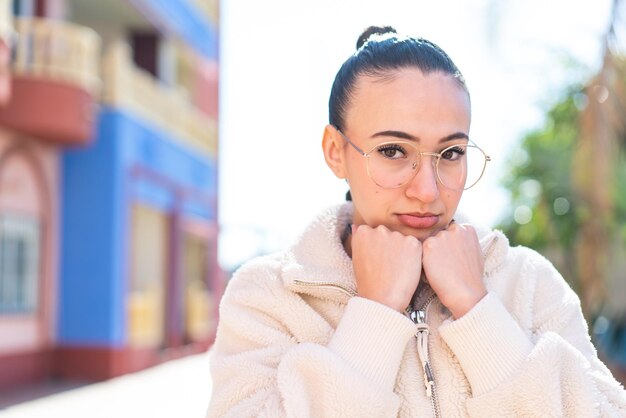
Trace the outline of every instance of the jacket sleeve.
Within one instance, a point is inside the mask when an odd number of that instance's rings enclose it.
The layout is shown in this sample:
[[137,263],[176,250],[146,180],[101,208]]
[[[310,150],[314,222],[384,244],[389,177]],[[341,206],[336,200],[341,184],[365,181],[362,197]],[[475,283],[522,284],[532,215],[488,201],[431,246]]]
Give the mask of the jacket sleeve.
[[[542,257],[537,256],[524,266],[523,286],[534,286],[531,299],[526,304],[532,321],[522,327],[515,316],[509,312],[495,292],[491,292],[465,316],[440,327],[441,335],[457,357],[471,385],[472,397],[467,404],[468,414],[473,417],[626,417],[626,392],[600,360],[590,340],[587,326],[582,314],[579,299],[552,265]],[[525,303],[517,300],[518,306]]]
[[[403,353],[414,332],[414,325],[408,318],[380,304],[358,297],[351,297],[335,330],[298,295],[286,290],[269,269],[252,267],[244,269],[231,280],[220,305],[220,319],[215,343],[211,355],[211,370],[214,387],[207,417],[249,417],[253,416],[276,417],[333,417],[348,416],[371,417],[396,417],[399,406],[399,400],[393,390]],[[311,338],[300,338],[303,329],[307,329]],[[298,333],[289,331],[295,327],[299,329]]]

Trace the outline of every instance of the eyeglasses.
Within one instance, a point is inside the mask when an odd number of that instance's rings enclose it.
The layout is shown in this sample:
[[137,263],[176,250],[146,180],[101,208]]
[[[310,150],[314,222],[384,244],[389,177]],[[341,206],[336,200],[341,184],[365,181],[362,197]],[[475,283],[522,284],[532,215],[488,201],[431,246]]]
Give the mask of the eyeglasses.
[[415,177],[420,168],[421,156],[430,156],[439,182],[447,188],[458,191],[469,189],[479,181],[485,170],[487,162],[492,160],[484,151],[472,142],[451,145],[439,152],[420,152],[414,143],[406,141],[392,141],[379,144],[367,152],[363,151],[338,129],[341,136],[358,152],[366,158],[368,176],[379,186],[386,189],[398,188],[406,184]]

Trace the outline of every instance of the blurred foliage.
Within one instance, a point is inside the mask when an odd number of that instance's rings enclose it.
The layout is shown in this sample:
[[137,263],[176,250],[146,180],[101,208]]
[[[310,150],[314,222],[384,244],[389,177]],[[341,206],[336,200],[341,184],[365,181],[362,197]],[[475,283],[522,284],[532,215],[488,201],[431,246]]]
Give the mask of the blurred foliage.
[[[568,248],[571,244],[575,223],[571,216],[559,216],[551,209],[555,199],[561,197],[567,199],[572,205],[571,211],[576,207],[574,200],[569,173],[572,159],[572,149],[576,142],[577,134],[577,110],[574,103],[575,92],[570,92],[564,100],[558,103],[549,111],[543,128],[527,135],[523,140],[520,148],[515,150],[509,161],[510,173],[502,183],[511,191],[514,209],[525,206],[532,210],[532,219],[525,224],[516,223],[513,217],[515,212],[511,213],[512,217],[502,226],[515,243],[539,249],[555,244]],[[551,230],[554,225],[557,231]]]
[[[550,258],[570,281],[574,288],[578,287],[576,276],[569,268],[568,255],[573,253],[574,240],[581,216],[576,213],[584,210],[584,206],[578,202],[573,192],[570,171],[573,155],[572,151],[577,142],[578,132],[578,109],[575,101],[585,100],[580,88],[569,90],[563,99],[557,103],[549,110],[543,128],[530,133],[522,140],[520,148],[516,149],[509,158],[510,171],[502,183],[512,194],[511,215],[498,226],[508,235],[512,245],[523,245],[538,250]],[[554,210],[557,198],[562,206],[558,211]]]
[[[596,167],[585,167],[574,163],[576,149],[581,146],[581,114],[589,105],[589,85],[572,87],[548,110],[543,127],[526,135],[518,148],[509,157],[509,172],[502,183],[511,193],[511,215],[497,226],[506,233],[513,245],[522,245],[536,249],[550,259],[578,293],[584,293],[576,260],[576,247],[584,223],[597,216],[592,202],[585,198],[573,178],[582,172],[586,176],[595,176]],[[607,158],[604,163],[610,166],[610,179],[605,185],[612,202],[607,231],[614,231],[614,236],[605,236],[606,241],[626,245],[626,137],[622,130],[612,152],[614,158]],[[620,61],[620,77],[626,82],[626,66]]]
[[513,152],[509,159],[509,172],[502,182],[512,193],[511,213],[499,226],[508,236],[512,245],[522,245],[533,248],[549,258],[581,298],[583,311],[593,330],[593,335],[610,368],[626,384],[626,228],[626,58],[619,35],[625,26],[621,11],[625,2],[621,0],[614,0],[608,29],[604,38],[603,64],[598,73],[583,85],[571,87],[548,111],[543,127],[524,136],[520,147]]

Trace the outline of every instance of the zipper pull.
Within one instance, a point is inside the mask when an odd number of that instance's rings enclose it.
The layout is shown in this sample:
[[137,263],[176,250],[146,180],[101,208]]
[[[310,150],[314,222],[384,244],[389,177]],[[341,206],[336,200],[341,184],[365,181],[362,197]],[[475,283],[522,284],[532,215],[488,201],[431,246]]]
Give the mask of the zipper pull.
[[410,319],[417,325],[417,330],[415,335],[416,339],[418,356],[422,365],[424,382],[426,393],[429,398],[432,396],[432,389],[434,384],[434,380],[429,362],[428,347],[429,326],[426,322],[426,314],[425,310],[412,310],[410,313]]
[[431,370],[430,369],[430,365],[428,361],[423,365],[424,369],[424,382],[426,390],[427,397],[430,398],[432,397],[432,390],[434,385],[434,381]]

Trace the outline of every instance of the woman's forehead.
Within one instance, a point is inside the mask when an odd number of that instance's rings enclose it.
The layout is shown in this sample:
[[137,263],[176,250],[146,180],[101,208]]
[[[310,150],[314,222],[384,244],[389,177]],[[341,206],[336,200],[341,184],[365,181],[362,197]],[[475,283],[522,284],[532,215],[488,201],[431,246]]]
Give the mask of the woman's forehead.
[[[440,72],[424,74],[418,69],[395,70],[389,77],[382,78],[374,76],[360,76],[357,81],[346,114],[346,124],[348,129],[358,126],[371,132],[388,129],[406,130],[410,132],[414,130],[429,130],[439,127],[444,130],[463,131],[469,129],[470,117],[470,104],[468,94],[458,83],[454,77]],[[411,132],[417,135],[421,132]]]
[[454,76],[438,71],[426,73],[417,68],[410,67],[390,70],[386,70],[378,74],[362,74],[357,77],[352,93],[353,98],[362,94],[385,95],[399,95],[408,98],[416,98],[422,100],[430,100],[438,98],[438,93],[447,95],[451,92],[463,93],[460,95],[468,97],[466,90],[462,87]]

